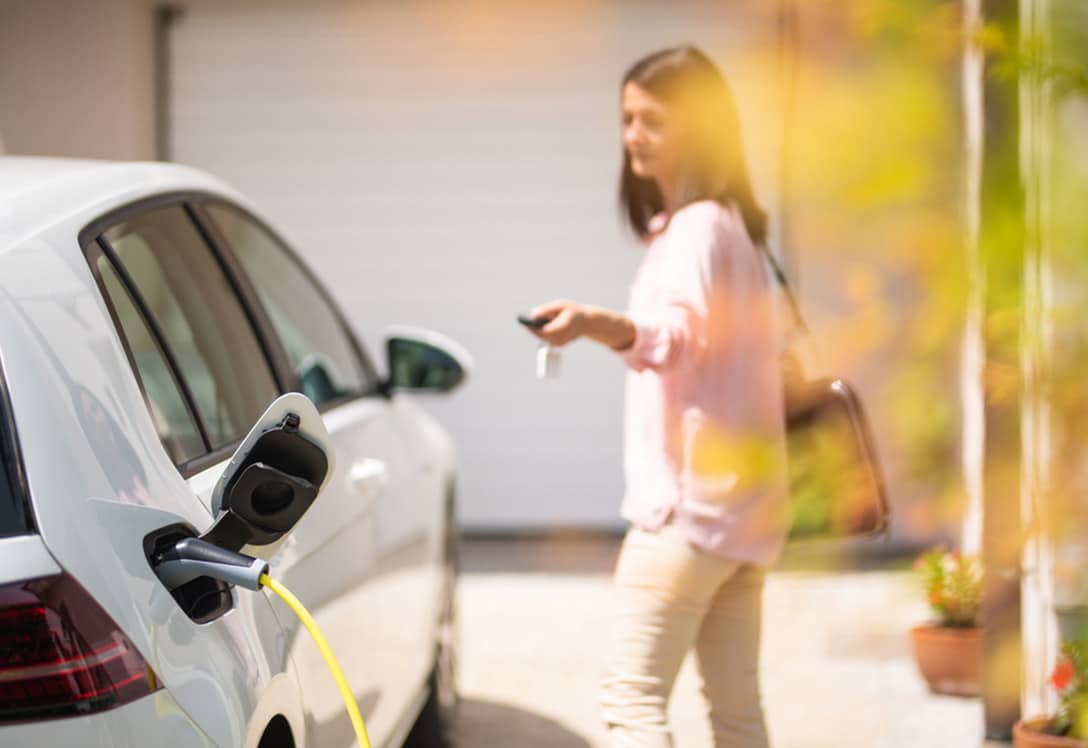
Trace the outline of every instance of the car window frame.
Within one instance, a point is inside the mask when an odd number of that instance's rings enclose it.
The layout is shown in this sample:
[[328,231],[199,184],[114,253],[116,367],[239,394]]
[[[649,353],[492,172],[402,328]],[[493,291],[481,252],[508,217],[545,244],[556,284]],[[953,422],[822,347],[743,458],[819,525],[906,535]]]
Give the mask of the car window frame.
[[369,386],[360,392],[343,396],[326,401],[318,407],[319,412],[323,413],[364,398],[380,397],[387,398],[387,391],[364,347],[356,336],[339,305],[322,282],[289,242],[258,216],[239,204],[215,195],[205,194],[191,203],[198,223],[202,223],[206,232],[224,255],[229,255],[240,276],[249,287],[253,304],[260,307],[262,317],[269,326],[271,334],[275,336],[287,364],[292,391],[301,391],[301,381],[287,357],[286,348],[261,301],[252,280],[237,259],[235,251],[205,207],[209,205],[223,208],[250,222],[267,234],[287,258],[312,285],[328,309],[332,312],[337,323],[362,369],[361,373]]
[[210,440],[206,426],[196,407],[196,400],[188,382],[180,375],[180,368],[173,352],[167,344],[164,334],[148,308],[142,295],[133,293],[134,283],[127,269],[112,250],[100,239],[95,239],[84,251],[113,325],[117,333],[144,400],[150,414],[150,396],[146,389],[129,339],[124,333],[117,310],[101,276],[99,260],[103,259],[109,263],[151,337],[169,372],[172,381],[182,400],[189,418],[193,423],[203,446],[203,451],[198,456],[177,464],[180,468],[210,453]]
[[212,449],[195,400],[157,323],[149,313],[131,278],[103,235],[114,226],[156,209],[176,205],[181,206],[222,271],[244,312],[271,371],[277,394],[300,391],[301,382],[290,361],[285,347],[251,281],[229,244],[202,205],[211,204],[222,206],[253,222],[268,234],[295,265],[311,282],[333,313],[363,368],[363,374],[370,383],[370,390],[324,402],[318,411],[324,413],[362,399],[391,397],[363,346],[357,338],[342,311],[326,288],[288,242],[263,220],[244,207],[221,195],[198,190],[178,190],[142,197],[107,211],[89,222],[78,232],[78,241],[138,385],[147,405],[147,399],[136,363],[97,268],[97,252],[106,255],[160,349],[205,445],[205,453],[182,463],[173,463],[183,478],[187,479],[230,458],[243,439]]
[[166,360],[173,379],[178,384],[190,415],[196,419],[197,427],[204,441],[204,454],[180,463],[172,462],[183,478],[187,479],[231,457],[244,437],[213,449],[191,389],[185,380],[163,332],[154,318],[124,266],[103,235],[113,227],[154,210],[166,207],[178,206],[184,211],[207,250],[223,273],[253,331],[271,374],[277,396],[290,390],[285,385],[290,367],[279,339],[273,335],[269,321],[262,318],[264,308],[255,305],[255,298],[251,286],[239,282],[239,268],[224,257],[194,214],[190,202],[204,194],[192,191],[174,191],[141,198],[108,211],[87,224],[78,234],[78,241],[90,268],[101,297],[109,311],[115,331],[121,341],[134,376],[146,400],[135,359],[121,329],[96,265],[96,250],[105,254],[135,304]]

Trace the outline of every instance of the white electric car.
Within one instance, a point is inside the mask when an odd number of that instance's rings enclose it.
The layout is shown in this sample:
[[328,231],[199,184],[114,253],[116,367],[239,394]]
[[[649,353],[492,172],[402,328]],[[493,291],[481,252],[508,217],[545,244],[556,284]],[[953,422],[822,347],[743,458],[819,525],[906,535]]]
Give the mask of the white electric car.
[[[445,745],[457,699],[453,685],[456,569],[455,462],[451,440],[407,393],[450,391],[463,381],[471,363],[462,348],[434,333],[395,327],[386,340],[387,375],[380,376],[338,309],[303,263],[235,191],[204,173],[179,166],[0,157],[0,746],[147,746],[346,747],[355,743],[351,723],[319,652],[290,610],[267,590],[253,592],[206,576],[168,589],[152,566],[183,538],[207,534],[230,511],[216,487],[233,468],[235,451],[272,403],[287,392],[303,393],[316,408],[330,468],[323,489],[301,518],[242,538],[244,552],[268,560],[271,574],[298,596],[325,632],[361,707],[375,746]],[[271,489],[256,498],[274,516],[281,496]],[[260,469],[287,469],[270,456]]]

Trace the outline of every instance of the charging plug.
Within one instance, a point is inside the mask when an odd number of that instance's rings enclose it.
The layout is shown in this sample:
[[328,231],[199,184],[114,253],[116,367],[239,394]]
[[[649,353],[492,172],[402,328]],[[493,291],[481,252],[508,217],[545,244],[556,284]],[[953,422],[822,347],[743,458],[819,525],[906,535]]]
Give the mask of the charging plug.
[[200,577],[208,577],[255,591],[262,589],[260,578],[269,571],[268,562],[226,549],[196,537],[191,537],[180,541],[156,556],[153,562],[153,569],[165,586],[171,591]]

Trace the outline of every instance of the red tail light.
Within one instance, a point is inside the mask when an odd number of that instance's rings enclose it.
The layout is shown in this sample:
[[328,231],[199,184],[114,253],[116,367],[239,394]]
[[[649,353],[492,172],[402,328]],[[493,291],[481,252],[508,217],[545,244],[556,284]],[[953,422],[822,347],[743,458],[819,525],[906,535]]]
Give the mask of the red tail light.
[[137,650],[106,613],[74,579],[64,574],[30,581],[0,586],[0,722],[32,720],[75,715],[111,709],[159,689],[157,679]]

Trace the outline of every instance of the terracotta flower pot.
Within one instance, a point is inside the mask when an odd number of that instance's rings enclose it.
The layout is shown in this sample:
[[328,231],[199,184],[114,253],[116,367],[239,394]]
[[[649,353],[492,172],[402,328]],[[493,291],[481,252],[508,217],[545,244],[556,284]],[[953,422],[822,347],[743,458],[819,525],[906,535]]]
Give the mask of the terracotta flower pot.
[[1051,723],[1051,717],[1039,717],[1029,720],[1022,720],[1015,723],[1013,728],[1014,748],[1088,748],[1088,741],[1068,737],[1051,735],[1042,731]]
[[920,625],[912,628],[910,632],[914,656],[919,669],[933,692],[943,694],[962,696],[978,696],[980,692],[981,644],[981,628],[975,627],[960,628],[931,625]]

